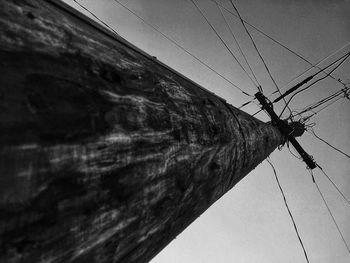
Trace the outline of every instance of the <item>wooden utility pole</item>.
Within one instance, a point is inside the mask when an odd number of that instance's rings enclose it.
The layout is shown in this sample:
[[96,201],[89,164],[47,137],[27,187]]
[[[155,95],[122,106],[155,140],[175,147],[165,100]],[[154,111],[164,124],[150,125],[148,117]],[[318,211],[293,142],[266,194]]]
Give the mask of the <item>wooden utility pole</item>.
[[0,236],[0,262],[147,262],[216,201],[268,156],[285,139],[277,129],[254,118],[228,104],[223,100],[155,60],[155,59],[82,17],[58,1],[4,0],[0,2]]

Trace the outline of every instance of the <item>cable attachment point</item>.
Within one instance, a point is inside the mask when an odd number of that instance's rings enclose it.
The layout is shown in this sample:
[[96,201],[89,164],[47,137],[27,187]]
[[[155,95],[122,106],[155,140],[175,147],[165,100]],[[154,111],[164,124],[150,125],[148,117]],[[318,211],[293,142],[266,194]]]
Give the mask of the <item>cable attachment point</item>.
[[292,122],[292,126],[286,121],[280,119],[274,111],[271,105],[266,98],[261,92],[257,92],[255,96],[261,105],[264,110],[268,113],[271,118],[272,125],[276,127],[294,147],[299,154],[310,169],[316,168],[316,164],[309,154],[308,155],[295,138],[295,134],[301,136],[305,132],[305,127],[302,123]]

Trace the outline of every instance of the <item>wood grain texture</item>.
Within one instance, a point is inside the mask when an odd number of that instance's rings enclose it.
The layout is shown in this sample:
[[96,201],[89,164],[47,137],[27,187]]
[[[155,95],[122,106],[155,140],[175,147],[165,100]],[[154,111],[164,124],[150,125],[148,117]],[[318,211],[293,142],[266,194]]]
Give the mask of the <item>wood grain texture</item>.
[[217,200],[270,154],[284,140],[276,129],[250,116],[149,58],[46,1],[24,0],[0,1],[0,253],[0,262],[147,262]]

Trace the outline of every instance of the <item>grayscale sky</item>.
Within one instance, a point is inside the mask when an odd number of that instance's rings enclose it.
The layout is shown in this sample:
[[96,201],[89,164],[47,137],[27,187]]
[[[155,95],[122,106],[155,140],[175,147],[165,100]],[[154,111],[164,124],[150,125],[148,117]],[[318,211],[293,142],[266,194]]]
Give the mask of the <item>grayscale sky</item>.
[[[220,262],[253,263],[306,262],[270,166],[265,161],[209,209],[182,233],[155,258],[151,263],[205,263]],[[235,0],[242,17],[313,63],[317,62],[336,51],[350,41],[350,0]],[[317,263],[350,262],[350,256],[303,162],[292,156],[285,146],[281,151],[277,150],[271,156],[310,260]],[[119,0],[146,20],[250,94],[254,94],[257,90],[224,47],[189,0]],[[116,30],[122,37],[228,101],[237,107],[250,99],[203,66],[125,9],[113,0],[77,0]],[[350,154],[350,101],[343,98],[314,117],[311,122],[316,124],[314,130],[318,135],[345,152]],[[271,71],[278,85],[284,91],[290,86],[283,86],[309,67],[307,63],[248,27]],[[299,141],[307,152],[311,154],[348,199],[350,199],[350,163],[348,159],[306,132]],[[346,241],[350,246],[350,208],[318,168],[314,174]],[[241,25],[236,18],[224,12],[266,95],[270,95],[275,89]],[[297,110],[325,97],[344,87],[336,81],[328,78],[295,98],[291,106],[293,110]],[[215,4],[210,0],[197,0],[198,4],[231,48],[239,60],[243,61]],[[332,75],[350,83],[350,59]],[[320,64],[325,66],[350,50],[349,45]],[[252,114],[259,109],[257,105],[251,104],[243,109]],[[222,4],[233,11],[228,0],[220,0]],[[64,0],[81,11],[85,12],[71,0]],[[269,121],[263,112],[256,116],[262,120]],[[280,103],[275,108],[278,112],[284,103]],[[316,71],[312,69],[305,77]]]

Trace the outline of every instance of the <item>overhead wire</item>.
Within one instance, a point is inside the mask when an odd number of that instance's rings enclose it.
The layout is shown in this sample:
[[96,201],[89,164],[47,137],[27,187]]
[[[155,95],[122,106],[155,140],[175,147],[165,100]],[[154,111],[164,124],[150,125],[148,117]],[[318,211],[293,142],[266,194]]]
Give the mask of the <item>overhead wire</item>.
[[[346,247],[349,253],[350,253],[349,247],[338,225],[327,203],[316,181],[313,173],[311,169],[308,169],[309,172],[312,178],[313,183],[315,183],[317,189],[322,198],[323,201],[336,227],[338,232],[342,239],[342,240]],[[342,196],[347,203],[349,203],[349,202],[339,189],[329,177],[318,164],[316,164],[328,179]],[[296,158],[300,160],[302,158],[300,158],[292,153],[288,146],[289,152]]]
[[[281,96],[282,94],[267,65],[256,44],[254,40],[246,26],[237,8],[233,2],[232,0],[229,0],[232,6],[236,12],[243,26],[253,45],[265,68],[275,87]],[[292,115],[292,111],[288,105],[285,99],[283,97],[283,99],[286,104],[286,106],[289,110]],[[260,90],[263,94],[263,90],[261,86]]]
[[200,8],[195,1],[196,0],[188,0],[193,3],[193,4],[197,10],[205,20],[206,22],[210,27],[221,42],[232,57],[238,64],[242,69],[251,81],[255,87],[257,85],[248,73],[240,62],[233,53],[232,51],[221,36],[220,35],[216,29],[206,16],[202,10]]
[[[297,90],[302,86],[311,80],[322,72],[325,72],[325,70],[332,66],[344,58],[345,59],[350,55],[350,51],[349,53],[345,54],[322,69],[321,69],[315,73],[309,76],[305,79],[286,91],[286,92],[277,98],[273,100],[273,103],[280,101],[282,98],[287,96],[293,92]],[[346,86],[346,84],[342,84],[345,86]]]
[[[191,56],[203,65],[215,73],[233,86],[238,89],[247,96],[254,97],[247,93],[240,88],[208,65],[197,57],[188,51],[179,44],[148,22],[124,5],[117,0],[113,0],[125,8],[136,16],[159,33],[168,40],[178,47]],[[306,251],[300,236],[294,219],[287,202],[282,188],[278,178],[277,173],[271,161],[267,159],[273,170],[275,177],[284,200],[284,202],[292,221],[307,262],[309,261]],[[326,206],[329,213],[332,218],[343,241],[349,253],[350,253],[349,247],[346,242],[334,217],[316,181],[315,183],[317,188]],[[119,35],[114,29],[95,15],[95,14],[75,0],[72,0],[77,4],[83,9],[91,15],[102,24],[110,30],[117,35]],[[319,165],[317,165],[323,173],[342,196],[350,206],[350,201],[346,198],[335,184]],[[245,23],[252,27],[267,37],[275,42],[276,41],[252,25],[243,20],[239,15],[240,19],[243,24]],[[312,65],[312,67],[316,67],[299,55],[282,44],[277,42],[285,48],[305,61]],[[342,153],[349,158],[349,155],[346,154],[332,146],[325,141],[318,137],[313,131],[314,135],[318,138],[326,143],[333,148]],[[250,66],[243,53],[242,54],[254,77],[259,86],[259,83]],[[227,11],[234,15],[234,14],[218,3],[214,0],[214,1],[218,6],[223,16],[224,16],[220,7],[223,7]],[[246,103],[241,106],[242,107],[252,102],[254,99]],[[325,76],[331,76],[331,74],[335,69],[329,73]],[[278,89],[277,85],[268,71],[270,76]],[[234,7],[232,0],[230,1]],[[236,10],[238,14],[238,10]]]
[[244,103],[239,107],[237,108],[240,109],[246,106],[254,101],[256,99],[253,99]]
[[223,12],[221,7],[219,6],[221,5],[216,4],[220,12],[221,16],[224,20],[226,25],[229,30],[234,41],[239,51],[248,67],[255,80],[258,87],[261,86],[248,61],[248,60],[245,55],[231,27],[229,22],[227,21],[226,17]]
[[[325,198],[320,189],[316,180],[314,180],[314,182],[319,193],[327,209],[330,216],[331,216],[332,220],[334,223],[341,238],[348,252],[350,253],[350,250],[348,245],[337,222]],[[312,171],[311,169],[310,172],[313,177]]]
[[105,22],[102,20],[91,11],[87,8],[81,4],[76,0],[73,0],[77,5],[87,12],[92,16],[98,21],[114,33],[114,34],[119,35],[119,33]]
[[338,98],[328,104],[322,108],[316,111],[311,110],[313,113],[310,115],[306,117],[303,117],[303,121],[305,121],[309,120],[320,112],[327,108],[341,99],[342,99],[342,97],[338,97]]
[[[117,3],[124,8],[137,17],[144,23],[152,28],[161,35],[176,46],[189,55],[201,64],[213,72],[235,88],[242,92],[245,95],[250,97],[254,97],[240,88],[230,80],[217,71],[192,53],[162,32],[157,28],[137,14],[130,9],[119,1],[117,0],[112,0]],[[93,13],[93,12],[81,4],[76,0],[72,0],[102,24],[111,31],[118,36],[121,35],[117,32],[110,26]]]
[[302,248],[306,261],[309,263],[309,261],[307,253],[303,243],[300,235],[294,218],[288,204],[282,187],[278,178],[276,170],[274,166],[269,158],[266,158],[267,162],[269,163],[273,170],[276,181],[278,185],[280,191],[282,195],[284,202],[286,208],[292,221],[294,228],[300,244]]
[[[345,55],[341,57],[341,60],[338,65],[335,66],[331,71],[327,73],[327,75],[315,81],[302,89],[301,89],[293,94],[289,99],[287,102],[286,106],[283,108],[280,114],[281,117],[283,113],[286,108],[291,101],[295,96],[309,88],[314,85],[320,81],[324,79],[332,73],[342,65],[350,55],[350,52]],[[334,62],[338,62],[340,59],[339,59]],[[332,66],[334,63],[333,61]]]
[[329,146],[330,147],[336,151],[350,159],[350,155],[348,154],[347,154],[341,150],[332,145],[325,140],[318,136],[313,129],[309,129],[311,130],[309,131],[308,132],[313,135],[318,139]]
[[[329,58],[333,56],[349,45],[350,45],[350,41],[343,46],[339,48],[335,51],[329,55],[328,55],[320,60],[314,64],[313,64],[308,68],[301,73],[296,76],[287,83],[283,85],[280,89],[282,90],[297,79],[305,74],[311,70],[311,69],[316,68],[321,70],[320,66],[319,68],[318,66]],[[336,80],[343,85],[347,84],[342,81],[342,80],[334,78],[332,75],[330,75],[332,78]],[[274,92],[270,95],[270,96],[276,93],[278,91]],[[327,72],[322,72],[325,73]]]
[[332,102],[331,102],[322,108],[316,111],[314,111],[314,113],[308,117],[312,117],[316,115],[320,112],[327,108],[341,99],[343,98],[340,97],[338,98]]
[[159,33],[168,40],[174,44],[188,54],[212,71],[218,75],[229,83],[234,87],[241,91],[241,92],[247,96],[252,97],[254,97],[253,96],[243,90],[231,81],[229,80],[221,74],[219,73],[211,67],[201,60],[196,56],[191,53],[186,49],[179,44],[174,40],[162,32],[157,28],[140,16],[135,12],[119,1],[117,0],[112,0],[117,3],[124,8],[141,20],[144,23],[152,28],[157,32]]
[[[285,45],[270,36],[257,27],[247,21],[243,19],[242,19],[245,24],[251,27],[261,34],[269,39],[287,50],[307,63],[313,67],[311,68],[319,68],[316,66],[311,62],[295,51],[291,49]],[[216,3],[217,4],[229,13],[239,19],[238,15],[234,13],[226,7],[220,3],[216,0],[211,0],[211,1]],[[350,42],[348,42],[345,46],[341,48],[342,50],[346,46],[350,45]],[[329,75],[331,78],[337,81],[339,80],[335,78],[331,75]]]
[[333,186],[337,191],[343,198],[350,207],[350,202],[346,197],[341,191],[339,188],[333,181],[329,176],[322,168],[320,165],[316,164],[319,169],[320,169],[322,173],[328,180]]
[[[325,98],[318,101],[309,105],[298,112],[297,111],[297,115],[300,115],[313,110],[334,99],[338,97],[341,98],[343,98],[339,96],[344,95],[345,98],[347,95],[347,93],[350,89],[350,87],[346,87],[330,95]],[[294,114],[293,117],[295,116]]]
[[[265,68],[276,87],[277,85],[268,68],[265,62],[265,61],[256,45],[256,44],[250,33],[246,27],[242,18],[238,10],[234,4],[232,0],[230,0],[230,2],[237,14],[244,28],[252,43],[254,48],[256,51],[261,60],[265,67]],[[261,88],[261,92],[263,92],[262,87]]]

